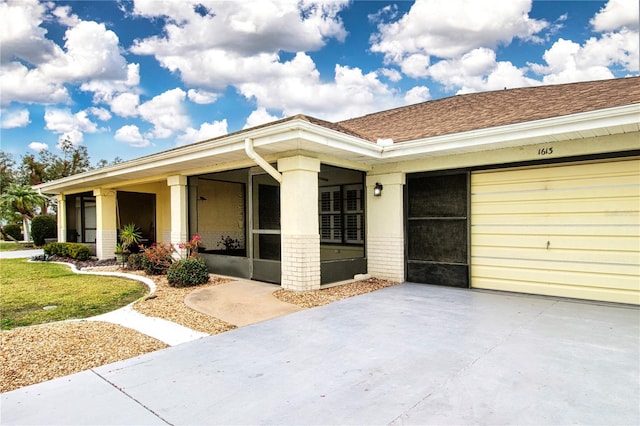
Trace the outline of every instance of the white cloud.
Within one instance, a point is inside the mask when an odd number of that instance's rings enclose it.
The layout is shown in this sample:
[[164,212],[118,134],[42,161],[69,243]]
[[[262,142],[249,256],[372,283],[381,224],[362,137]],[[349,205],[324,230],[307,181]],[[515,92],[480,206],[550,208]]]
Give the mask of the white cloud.
[[167,91],[142,104],[138,108],[138,112],[143,119],[154,126],[149,136],[157,138],[168,138],[177,132],[185,130],[189,127],[190,121],[183,104],[187,94],[181,88],[176,88]]
[[638,73],[640,58],[638,53],[640,48],[638,32],[624,29],[618,33],[607,33],[599,38],[590,38],[582,45],[569,40],[560,39],[551,46],[543,55],[546,65],[538,64],[530,64],[531,69],[537,73],[543,75],[543,83],[552,84],[580,81],[614,78],[614,74],[609,67],[619,65],[629,72]]
[[275,121],[281,118],[270,114],[264,107],[260,107],[253,111],[251,113],[248,117],[243,128],[245,129],[261,125],[267,123]]
[[430,64],[430,57],[427,55],[417,53],[407,56],[401,63],[401,69],[404,74],[410,77],[417,78],[424,77],[428,75],[428,68]]
[[443,60],[436,63],[429,68],[429,73],[432,78],[449,89],[457,88],[459,93],[463,93],[503,89],[504,88],[523,87],[541,84],[537,81],[524,76],[525,70],[519,69],[509,62],[503,61],[497,62],[495,51],[485,48],[478,48],[464,55],[458,59]]
[[[129,81],[130,67],[121,53],[117,35],[103,24],[92,21],[84,21],[72,14],[70,6],[58,7],[52,2],[40,3],[34,0],[26,0],[18,2],[0,2],[0,43],[2,44],[0,69],[2,98],[3,105],[15,102],[49,104],[70,102],[70,97],[65,85],[71,83],[88,84],[81,90],[87,90],[93,83],[99,91],[101,81],[110,82]],[[47,31],[43,26],[45,21],[54,21],[68,27],[63,36],[64,45],[62,46],[47,38]]]
[[91,107],[87,109],[89,113],[98,119],[102,121],[107,121],[111,119],[112,117],[111,113],[107,110],[103,108],[97,107]]
[[214,121],[210,123],[202,123],[199,129],[190,128],[186,129],[184,133],[178,137],[178,145],[184,145],[209,139],[219,136],[224,135],[228,133],[227,126],[228,128],[227,120],[225,119],[219,121]]
[[115,96],[110,102],[110,107],[112,112],[117,115],[123,117],[133,117],[138,115],[138,111],[137,109],[140,102],[139,95],[132,93],[122,93]]
[[425,86],[416,86],[406,92],[404,99],[407,104],[414,104],[423,102],[427,101],[431,99],[429,88]]
[[389,81],[393,82],[397,82],[401,80],[402,80],[402,76],[400,72],[395,69],[387,68],[382,68],[379,73],[386,77]]
[[609,0],[605,6],[592,18],[590,22],[595,31],[601,32],[608,31],[613,31],[625,27],[629,29],[638,29],[640,25],[640,3],[636,0]]
[[201,90],[189,89],[187,93],[189,100],[195,103],[200,104],[209,104],[213,103],[217,100],[219,96],[217,93]]
[[1,99],[2,105],[7,105],[13,102],[46,104],[65,103],[69,101],[70,97],[66,88],[60,83],[49,81],[42,73],[40,69],[29,69],[25,66],[17,62],[13,62],[0,67],[0,91],[2,95]]
[[46,123],[45,128],[55,133],[60,135],[59,142],[67,138],[76,146],[81,145],[84,139],[84,133],[94,133],[98,132],[97,124],[91,121],[88,117],[87,111],[80,111],[74,114],[69,109],[51,108],[46,108],[44,118]]
[[403,70],[418,76],[424,75],[423,66],[428,65],[427,58],[432,56],[449,59],[458,57],[468,52],[481,47],[490,48],[511,43],[514,38],[536,42],[540,41],[538,34],[550,25],[545,21],[532,19],[528,15],[531,8],[531,0],[482,0],[417,0],[408,12],[395,22],[381,23],[378,27],[379,32],[373,36],[371,50],[375,52],[383,53],[387,62],[403,65],[407,62]]
[[364,74],[361,69],[338,65],[335,66],[334,82],[322,82],[314,63],[308,55],[300,53],[290,61],[283,64],[274,64],[264,71],[264,79],[238,84],[237,87],[241,94],[250,99],[255,99],[258,107],[273,111],[282,111],[285,116],[303,113],[328,120],[340,120],[399,105],[403,103],[390,88],[379,80],[377,72]]
[[[210,49],[235,52],[238,56],[251,56],[263,52],[276,52],[280,50],[292,52],[315,50],[324,46],[326,38],[335,38],[342,41],[347,35],[338,13],[348,4],[348,0],[300,1],[268,1],[264,0],[220,2],[183,1],[179,2],[159,2],[152,0],[135,0],[133,13],[150,18],[166,18],[165,38],[155,36],[134,42],[133,52],[139,54],[154,54],[162,63],[167,58],[178,56],[188,57]],[[204,16],[196,11],[196,7],[205,5],[209,12]],[[208,71],[215,72],[215,68]]]
[[133,147],[138,147],[138,148],[150,146],[151,144],[149,140],[143,137],[136,125],[125,125],[118,129],[115,134],[115,139],[119,141],[125,142],[129,145]]
[[127,64],[126,78],[122,79],[95,79],[82,83],[80,87],[81,90],[94,93],[93,103],[103,103],[110,104],[115,96],[122,93],[137,93],[136,86],[140,84],[139,64],[135,63]]
[[47,5],[36,0],[26,0],[17,2],[0,2],[0,41],[2,45],[0,55],[2,66],[17,57],[31,64],[38,64],[59,53],[59,48],[51,41],[46,38],[47,30],[40,26],[44,20],[44,16],[47,11]]
[[1,121],[0,128],[7,129],[14,128],[18,128],[27,126],[30,122],[30,112],[26,109],[20,109],[18,110],[1,111]]
[[28,148],[34,151],[38,152],[49,149],[48,144],[40,142],[34,142],[36,141],[32,142],[28,145]]

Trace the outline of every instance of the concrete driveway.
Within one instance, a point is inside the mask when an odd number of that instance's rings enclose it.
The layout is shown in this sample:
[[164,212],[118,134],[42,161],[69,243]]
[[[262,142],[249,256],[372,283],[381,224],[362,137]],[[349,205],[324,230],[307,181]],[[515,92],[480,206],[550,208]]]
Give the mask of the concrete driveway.
[[517,424],[640,424],[640,311],[636,307],[604,305],[547,298],[405,284],[320,307],[302,311],[142,356],[1,395],[1,424]]

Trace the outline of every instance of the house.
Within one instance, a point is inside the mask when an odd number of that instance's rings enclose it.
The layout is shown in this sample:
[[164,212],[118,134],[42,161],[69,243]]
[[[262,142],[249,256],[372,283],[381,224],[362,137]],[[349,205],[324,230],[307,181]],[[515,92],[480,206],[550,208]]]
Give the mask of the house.
[[46,194],[57,194],[59,239],[95,243],[98,258],[112,258],[119,225],[137,223],[148,242],[182,242],[199,233],[206,249],[202,255],[212,272],[276,283],[287,289],[308,290],[363,274],[393,280],[519,292],[635,304],[640,303],[640,77],[465,94],[394,109],[334,123],[300,115],[40,185],[35,188]]

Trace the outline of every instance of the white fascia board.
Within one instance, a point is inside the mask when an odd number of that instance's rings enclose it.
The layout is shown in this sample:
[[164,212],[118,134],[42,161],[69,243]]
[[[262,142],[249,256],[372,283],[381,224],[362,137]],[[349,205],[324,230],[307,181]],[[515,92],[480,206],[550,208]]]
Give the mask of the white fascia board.
[[372,142],[315,124],[302,120],[297,120],[295,126],[291,126],[287,131],[282,131],[263,137],[254,139],[254,146],[256,148],[294,139],[300,141],[302,148],[312,151],[319,148],[312,146],[315,145],[325,146],[331,148],[376,159],[380,158],[383,151],[381,147]]
[[393,159],[420,154],[440,155],[453,150],[463,150],[474,151],[511,146],[527,145],[527,141],[537,138],[553,136],[576,132],[634,124],[640,123],[640,104],[624,106],[527,122],[460,133],[445,135],[398,143],[389,147],[385,147],[382,157],[386,159]]
[[102,181],[113,177],[115,183],[129,175],[166,166],[177,163],[186,163],[196,159],[200,160],[204,157],[214,157],[218,155],[233,152],[244,152],[244,139],[249,138],[253,139],[255,148],[297,138],[301,141],[307,141],[376,158],[380,156],[382,150],[373,143],[299,119],[295,119],[272,125],[235,133],[225,137],[199,142],[106,167],[67,177],[35,186],[34,188],[44,193],[58,193],[70,186],[91,186],[92,182]]

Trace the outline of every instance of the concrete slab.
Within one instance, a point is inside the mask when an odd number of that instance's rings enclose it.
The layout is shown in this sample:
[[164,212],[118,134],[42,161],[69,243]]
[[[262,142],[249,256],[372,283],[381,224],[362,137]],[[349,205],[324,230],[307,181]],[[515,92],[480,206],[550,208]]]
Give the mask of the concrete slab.
[[18,250],[12,251],[0,252],[0,258],[12,259],[19,258],[30,258],[34,256],[38,256],[44,253],[42,249],[32,249],[28,250]]
[[167,425],[163,420],[91,371],[83,372],[2,394],[1,401],[0,422],[4,425],[113,425]]
[[[537,297],[404,284],[309,310],[305,310],[93,370],[98,376],[170,424],[586,424],[640,424],[640,310],[634,307],[601,305]],[[2,424],[6,418],[16,419],[16,410],[39,412],[29,419],[41,422],[75,424],[81,411],[104,404],[98,384],[86,384],[83,393],[70,389],[56,390],[60,398],[76,402],[51,416],[36,398],[22,400],[19,407],[12,393],[2,395]],[[52,392],[37,385],[26,388],[32,395]]]
[[195,310],[217,318],[237,326],[245,326],[302,310],[302,308],[289,303],[283,302],[271,295],[281,287],[275,285],[253,281],[239,280],[212,287],[195,290],[185,298],[185,304]]

